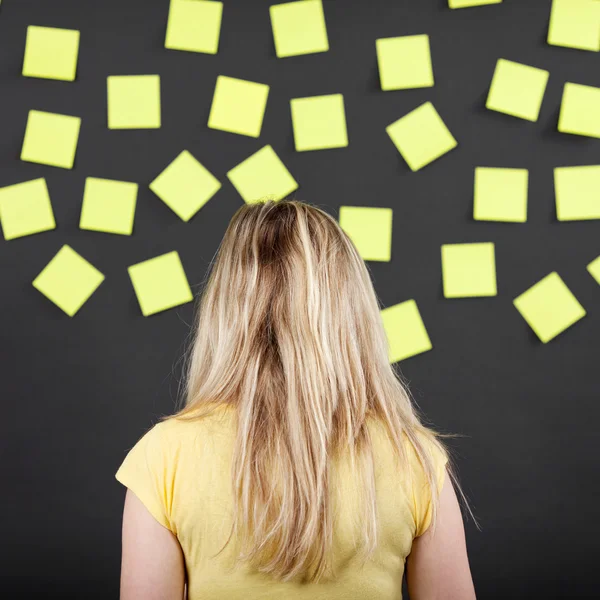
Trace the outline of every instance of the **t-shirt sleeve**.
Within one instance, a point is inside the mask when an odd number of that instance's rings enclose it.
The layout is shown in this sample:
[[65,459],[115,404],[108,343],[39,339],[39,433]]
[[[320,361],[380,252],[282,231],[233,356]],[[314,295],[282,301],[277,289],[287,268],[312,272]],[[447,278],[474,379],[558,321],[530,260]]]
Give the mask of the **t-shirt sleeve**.
[[[432,494],[424,473],[420,466],[419,475],[416,479],[418,483],[414,491],[416,530],[415,537],[419,537],[426,532],[430,525],[432,520]],[[433,461],[438,488],[438,494],[440,493],[446,477],[446,466],[449,458],[445,451],[440,450],[433,442],[423,436],[422,439],[426,448],[431,454]]]
[[169,481],[170,479],[169,450],[164,433],[162,423],[158,423],[145,433],[130,450],[115,474],[115,478],[134,493],[158,522],[169,530],[173,531],[169,513],[170,509],[172,493],[172,486]]

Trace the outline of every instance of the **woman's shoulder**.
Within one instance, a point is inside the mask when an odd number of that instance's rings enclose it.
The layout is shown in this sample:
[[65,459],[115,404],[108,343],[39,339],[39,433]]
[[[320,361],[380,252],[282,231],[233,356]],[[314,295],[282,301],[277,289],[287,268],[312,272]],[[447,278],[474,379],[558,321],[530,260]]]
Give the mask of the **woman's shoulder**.
[[438,437],[435,431],[424,426],[415,429],[412,436],[404,433],[405,444],[411,459],[422,464],[424,456],[433,462],[436,468],[443,468],[449,459],[448,451],[444,443]]
[[202,434],[230,432],[231,426],[233,423],[233,411],[224,407],[218,407],[204,414],[199,411],[180,412],[169,415],[163,416],[151,429],[155,436],[163,439],[166,443],[180,441],[190,437],[196,437]]
[[[404,428],[401,434],[401,442],[405,450],[410,453],[411,457],[416,457],[422,452],[433,454],[437,457],[446,453],[445,447],[439,440],[435,431],[424,425],[410,427],[410,429]],[[369,432],[374,439],[380,442],[390,443],[390,437],[384,423],[375,419],[369,419]]]
[[382,423],[373,423],[370,431],[372,440],[379,456],[398,455],[397,450],[411,472],[416,473],[419,478],[424,475],[425,465],[429,465],[438,473],[443,471],[449,459],[448,449],[438,438],[435,431],[423,425],[403,430],[401,436],[401,448],[395,448],[395,443],[391,441],[385,427]]
[[424,497],[428,497],[430,488],[428,474],[436,480],[438,491],[441,490],[450,456],[447,448],[438,438],[435,431],[427,427],[423,427],[414,431],[413,439],[407,436],[406,444],[409,460],[412,466],[411,470],[412,474],[417,478],[412,480],[420,490],[424,490]]

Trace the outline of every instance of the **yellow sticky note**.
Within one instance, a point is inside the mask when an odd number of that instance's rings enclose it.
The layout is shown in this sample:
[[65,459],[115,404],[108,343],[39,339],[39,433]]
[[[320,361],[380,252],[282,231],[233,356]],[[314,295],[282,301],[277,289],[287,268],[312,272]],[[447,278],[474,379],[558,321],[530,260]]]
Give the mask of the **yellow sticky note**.
[[323,7],[321,0],[301,0],[270,6],[270,15],[276,53],[279,58],[299,55],[329,51],[328,39]]
[[462,244],[450,244],[442,245],[441,250],[444,298],[458,298],[492,296],[497,296],[497,290],[495,256],[495,250],[494,243],[466,243]]
[[56,226],[49,194],[45,179],[41,178],[0,188],[0,222],[5,240],[9,240],[37,233],[54,229]]
[[128,271],[143,315],[147,316],[184,304],[193,300],[193,296],[184,270],[177,251],[173,251],[128,267]]
[[290,103],[296,151],[316,150],[345,147],[348,145],[348,139],[343,94],[338,94],[308,97],[291,99]]
[[548,342],[569,327],[586,315],[586,311],[571,292],[557,272],[552,272],[523,293],[513,300],[513,304],[543,343]]
[[223,8],[223,2],[211,1],[171,0],[166,33],[165,47],[171,49],[212,54],[216,54],[218,50]]
[[417,171],[456,147],[457,143],[431,102],[426,102],[387,127],[386,131],[411,170]]
[[381,315],[388,342],[388,351],[390,364],[397,362],[432,349],[432,345],[415,300],[411,299],[402,303],[381,310]]
[[73,167],[81,123],[81,119],[78,117],[32,110],[29,113],[21,155],[21,160],[69,169]]
[[221,187],[221,183],[198,161],[186,150],[183,150],[148,187],[184,221],[189,221],[196,213]]
[[131,75],[129,76],[107,76],[107,91],[108,129],[146,129],[161,128],[161,122],[160,75]]
[[587,269],[594,279],[600,284],[600,256],[599,256],[587,265]]
[[287,196],[298,188],[298,184],[270,145],[267,145],[246,159],[228,172],[227,176],[245,202],[250,203],[268,199],[279,200]]
[[567,133],[600,138],[600,88],[596,87],[571,83],[565,83],[562,99],[558,125],[558,131]]
[[460,8],[473,7],[486,5],[497,4],[501,3],[504,0],[448,0],[450,8],[455,9]]
[[220,75],[217,79],[207,127],[257,138],[261,131],[270,86],[263,84]]
[[475,220],[488,221],[519,222],[527,222],[528,176],[528,169],[475,167],[474,183],[474,211],[473,216]]
[[339,213],[339,224],[355,245],[363,260],[380,261],[391,261],[392,229],[392,208],[341,206]]
[[531,121],[537,121],[549,77],[549,71],[503,59],[498,59],[486,103],[488,109],[500,112]]
[[80,35],[78,30],[63,29],[49,27],[29,26],[27,30],[26,44],[22,74],[25,76],[68,81],[74,81],[76,74]]
[[430,50],[429,35],[417,35],[376,39],[376,48],[381,87],[383,91],[392,90],[430,87],[434,85],[434,78]]
[[558,167],[554,169],[555,194],[557,219],[561,221],[600,219],[600,165],[593,166]]
[[548,44],[592,51],[600,51],[600,3],[596,0],[553,0],[550,16],[550,20],[547,40]]
[[33,286],[68,315],[73,317],[104,280],[105,276],[97,269],[69,246],[65,244],[40,273],[33,282]]
[[84,195],[79,225],[81,229],[125,235],[131,235],[133,227],[138,188],[138,184],[129,182],[88,177],[85,184]]

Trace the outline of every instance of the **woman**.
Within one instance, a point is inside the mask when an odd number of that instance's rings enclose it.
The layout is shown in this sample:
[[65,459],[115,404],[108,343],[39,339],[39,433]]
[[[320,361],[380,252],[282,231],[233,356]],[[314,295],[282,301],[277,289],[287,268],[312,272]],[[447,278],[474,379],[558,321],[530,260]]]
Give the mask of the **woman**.
[[232,216],[201,298],[195,340],[188,364],[185,406],[150,429],[129,452],[115,477],[128,488],[124,507],[121,600],[130,600],[213,599],[391,600],[401,598],[405,564],[410,599],[472,600],[475,596],[468,561],[460,507],[448,474],[456,481],[439,434],[422,424],[406,389],[389,363],[386,337],[377,300],[366,265],[335,219],[316,207],[292,200],[244,205]]

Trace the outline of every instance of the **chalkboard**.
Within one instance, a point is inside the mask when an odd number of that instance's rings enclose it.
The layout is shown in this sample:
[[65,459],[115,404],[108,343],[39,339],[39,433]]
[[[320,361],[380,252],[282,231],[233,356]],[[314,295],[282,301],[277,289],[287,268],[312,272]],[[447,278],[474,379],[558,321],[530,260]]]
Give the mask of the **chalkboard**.
[[[216,56],[164,48],[169,0],[5,0],[0,8],[0,187],[45,176],[55,211],[57,229],[0,244],[3,411],[1,422],[2,537],[0,587],[11,598],[118,598],[123,488],[113,477],[127,450],[159,416],[173,411],[179,391],[182,360],[194,314],[193,303],[146,318],[142,316],[127,273],[128,265],[177,249],[194,292],[198,292],[230,218],[242,202],[225,173],[265,144],[271,144],[300,185],[296,198],[319,205],[336,217],[342,204],[394,208],[392,261],[367,263],[383,307],[415,298],[432,339],[433,349],[400,363],[418,405],[439,430],[464,434],[452,443],[462,482],[482,529],[465,522],[471,565],[478,598],[580,598],[597,596],[597,446],[600,288],[584,267],[600,253],[598,221],[557,222],[554,202],[553,167],[600,163],[600,141],[558,133],[555,126],[565,81],[600,86],[598,54],[546,45],[550,0],[512,0],[486,7],[450,10],[444,0],[323,0],[331,50],[324,53],[276,59],[267,0],[225,0],[219,52]],[[511,303],[514,298],[553,270],[558,272],[587,311],[587,316],[550,342],[541,343]],[[529,220],[522,224],[482,222],[472,220],[474,167],[522,167],[530,170]],[[432,102],[459,143],[456,149],[416,173],[411,172],[385,132],[385,127],[427,100]],[[499,295],[485,298],[445,299],[442,295],[440,245],[461,242],[495,242]],[[31,286],[33,279],[66,242],[107,276],[76,316],[70,319]],[[258,139],[208,129],[207,120],[218,74],[271,85],[263,129]],[[348,148],[309,152],[294,151],[289,99],[332,93],[344,94],[349,138]],[[485,99],[498,57],[549,70],[550,78],[538,122],[531,122],[486,110]],[[380,91],[375,49],[376,38],[429,33],[436,86],[406,91]],[[147,186],[184,149],[191,151],[224,185],[188,223],[181,221]],[[79,230],[78,224],[86,176],[138,182],[140,187],[132,237]],[[154,130],[108,130],[106,76],[160,74],[162,93],[162,127]],[[83,122],[73,170],[22,162],[19,155],[30,109],[80,116]],[[27,25],[73,28],[82,31],[77,77],[73,83],[23,77],[21,73]]]

